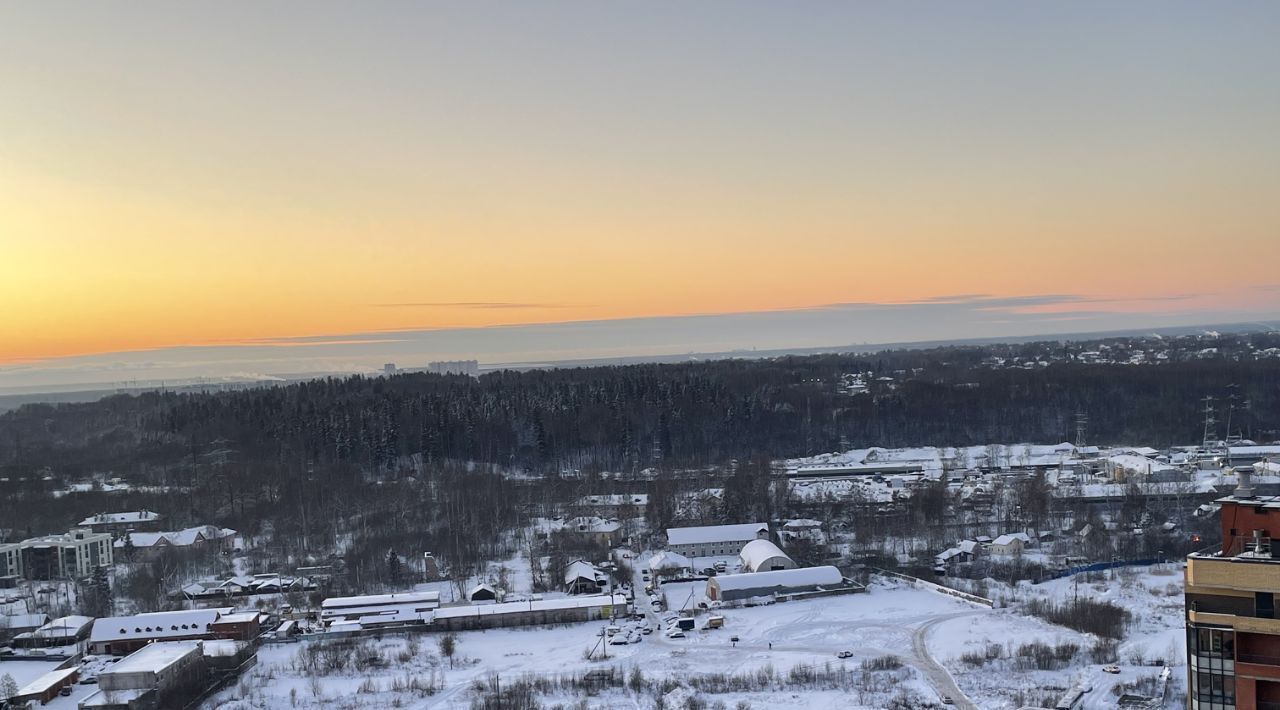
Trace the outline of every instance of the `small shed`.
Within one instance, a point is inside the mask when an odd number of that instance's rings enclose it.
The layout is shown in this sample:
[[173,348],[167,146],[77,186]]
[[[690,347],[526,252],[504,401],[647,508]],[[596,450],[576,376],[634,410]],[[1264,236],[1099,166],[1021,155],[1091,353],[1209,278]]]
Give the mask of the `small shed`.
[[678,576],[682,574],[692,572],[693,564],[686,556],[667,550],[653,555],[649,561],[649,567],[655,575],[666,577]]
[[487,583],[480,583],[469,591],[467,597],[471,603],[496,603],[498,595],[496,589]]
[[599,594],[606,581],[598,570],[589,563],[583,560],[576,560],[565,566],[564,578],[565,591],[571,594]]
[[11,699],[14,701],[33,701],[43,705],[55,699],[62,688],[74,684],[78,678],[79,666],[75,665],[71,667],[52,671],[37,678],[18,690],[17,694]]

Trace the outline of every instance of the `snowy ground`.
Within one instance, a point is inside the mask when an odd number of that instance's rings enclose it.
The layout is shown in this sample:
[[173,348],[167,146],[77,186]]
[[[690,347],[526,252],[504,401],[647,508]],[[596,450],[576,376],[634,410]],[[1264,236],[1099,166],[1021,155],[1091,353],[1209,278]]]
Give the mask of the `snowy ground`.
[[[1142,568],[1122,568],[1089,582],[1089,575],[1078,575],[1037,585],[1024,582],[1015,588],[988,580],[991,595],[1014,606],[981,618],[957,619],[940,623],[928,639],[936,657],[949,668],[959,687],[981,708],[1014,708],[1025,702],[1034,705],[1077,684],[1093,688],[1083,697],[1083,710],[1115,708],[1114,686],[1157,676],[1166,663],[1173,671],[1167,708],[1181,707],[1184,690],[1185,643],[1181,565],[1172,563]],[[1115,603],[1129,611],[1132,619],[1117,647],[1119,674],[1104,674],[1101,663],[1091,662],[1088,651],[1099,639],[1019,614],[1016,606],[1030,597],[1066,601],[1076,596]],[[1033,640],[1049,644],[1076,644],[1081,649],[1072,662],[1054,671],[1017,670],[1016,648]],[[976,666],[961,659],[966,654],[985,653],[993,645],[1001,650],[1001,657]],[[1017,673],[1020,682],[1009,683],[1009,673]],[[1022,689],[1036,687],[1034,694]]]
[[[742,700],[754,707],[884,708],[897,696],[908,707],[928,707],[939,700],[938,685],[951,679],[918,651],[917,640],[926,639],[925,656],[939,640],[939,624],[954,624],[961,637],[986,631],[985,624],[966,624],[967,619],[998,619],[1005,634],[1061,633],[1037,621],[967,603],[947,596],[894,583],[876,583],[868,593],[724,611],[725,629],[691,632],[686,639],[669,639],[656,631],[637,644],[608,647],[609,660],[586,661],[586,652],[597,645],[603,624],[591,623],[552,628],[507,629],[459,633],[454,669],[440,657],[436,633],[369,642],[384,658],[360,671],[349,668],[312,677],[305,671],[305,644],[263,647],[258,667],[250,671],[238,687],[221,693],[206,707],[265,708],[294,704],[298,707],[387,707],[398,701],[404,707],[441,708],[467,707],[475,696],[472,686],[498,673],[506,684],[526,676],[549,679],[580,678],[589,670],[616,668],[626,677],[637,667],[651,684],[663,678],[687,683],[689,678],[721,674],[742,677],[770,675],[778,680],[764,688],[702,695],[707,701],[723,700],[730,708]],[[851,678],[846,691],[788,684],[785,677],[795,668],[831,674],[843,669]],[[652,707],[653,689],[637,694],[622,689],[603,692],[589,701],[589,707]],[[892,656],[904,666],[876,673],[863,673],[862,662]],[[544,703],[570,702],[577,696],[562,687],[545,695]],[[407,690],[413,679],[433,692]],[[837,659],[839,651],[851,651],[852,658]],[[953,641],[947,639],[938,649],[944,652]],[[960,707],[975,707],[956,697]],[[646,623],[657,624],[651,614]]]

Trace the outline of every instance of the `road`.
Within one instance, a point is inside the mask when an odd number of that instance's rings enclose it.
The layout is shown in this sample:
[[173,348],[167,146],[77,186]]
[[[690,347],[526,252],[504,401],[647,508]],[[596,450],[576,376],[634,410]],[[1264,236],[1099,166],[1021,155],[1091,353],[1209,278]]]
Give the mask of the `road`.
[[978,710],[977,706],[972,703],[959,688],[948,671],[932,657],[927,646],[927,635],[938,624],[949,620],[982,613],[981,611],[971,611],[936,617],[921,624],[915,629],[912,638],[913,651],[918,662],[917,666],[924,674],[939,696],[950,696],[957,707],[963,710]]

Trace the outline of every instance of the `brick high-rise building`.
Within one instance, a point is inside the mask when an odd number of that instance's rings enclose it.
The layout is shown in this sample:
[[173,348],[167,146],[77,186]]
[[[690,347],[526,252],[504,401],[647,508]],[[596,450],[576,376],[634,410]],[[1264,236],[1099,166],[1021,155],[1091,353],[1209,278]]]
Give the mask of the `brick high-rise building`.
[[1280,536],[1280,496],[1254,496],[1247,469],[1240,470],[1240,484],[1233,495],[1220,499],[1222,539],[1220,547],[1188,556],[1185,574],[1185,599],[1187,638],[1189,707],[1195,710],[1280,710],[1280,620],[1276,614],[1276,596],[1280,591],[1280,540],[1273,547],[1272,536]]

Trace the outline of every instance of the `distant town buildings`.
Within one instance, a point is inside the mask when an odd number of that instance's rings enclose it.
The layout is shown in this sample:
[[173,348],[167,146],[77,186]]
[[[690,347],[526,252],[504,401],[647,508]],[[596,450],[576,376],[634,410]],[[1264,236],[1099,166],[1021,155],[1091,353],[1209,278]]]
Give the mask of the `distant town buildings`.
[[424,371],[431,374],[448,375],[464,375],[474,377],[478,377],[480,373],[478,360],[458,360],[456,361],[437,361],[428,363]]

